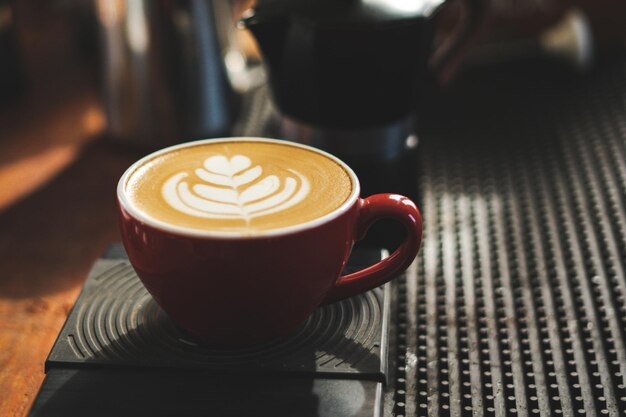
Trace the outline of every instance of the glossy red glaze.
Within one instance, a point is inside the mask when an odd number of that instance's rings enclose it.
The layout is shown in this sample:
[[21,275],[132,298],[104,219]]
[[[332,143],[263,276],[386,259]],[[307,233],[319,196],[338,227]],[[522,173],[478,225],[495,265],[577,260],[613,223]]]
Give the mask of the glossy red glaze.
[[398,220],[404,225],[407,234],[401,246],[387,258],[367,268],[339,278],[324,300],[325,303],[331,303],[377,287],[387,282],[406,269],[412,262],[420,247],[422,235],[422,219],[419,210],[411,200],[403,196],[395,194],[378,194],[359,201],[360,208],[358,222],[356,226],[356,240],[363,239],[369,228],[374,222],[383,218],[392,218]]
[[[239,238],[196,237],[174,233],[147,224],[133,217],[119,204],[121,234],[128,256],[138,275],[150,293],[173,320],[205,343],[216,345],[241,345],[263,341],[290,333],[311,314],[316,307],[325,302],[332,302],[381,285],[410,264],[417,252],[421,235],[421,219],[415,205],[403,196],[384,194],[357,200],[347,211],[321,225],[287,234],[267,237]],[[382,217],[392,217],[402,222],[408,231],[406,240],[392,256],[367,269],[338,279],[345,265],[354,241],[363,236],[370,224]]]

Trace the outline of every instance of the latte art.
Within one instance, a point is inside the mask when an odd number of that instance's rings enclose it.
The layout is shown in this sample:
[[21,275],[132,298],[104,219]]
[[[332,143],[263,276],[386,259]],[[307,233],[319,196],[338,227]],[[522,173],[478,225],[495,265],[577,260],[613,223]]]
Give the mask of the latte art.
[[246,139],[242,140],[207,140],[163,150],[141,160],[124,175],[122,186],[128,203],[146,218],[161,224],[195,230],[249,235],[299,225],[324,216],[339,208],[350,198],[356,198],[352,177],[341,163],[319,152],[279,141]]
[[283,182],[276,174],[263,177],[263,169],[259,164],[252,167],[251,159],[244,155],[235,155],[231,159],[221,154],[207,158],[202,167],[195,170],[195,176],[205,183],[197,183],[191,186],[185,179],[190,175],[186,173],[178,173],[166,181],[162,190],[165,201],[176,210],[200,218],[224,219],[241,218],[248,223],[253,218],[285,210],[301,201],[309,194],[310,185],[306,177],[294,169],[288,169],[294,177],[286,177]]

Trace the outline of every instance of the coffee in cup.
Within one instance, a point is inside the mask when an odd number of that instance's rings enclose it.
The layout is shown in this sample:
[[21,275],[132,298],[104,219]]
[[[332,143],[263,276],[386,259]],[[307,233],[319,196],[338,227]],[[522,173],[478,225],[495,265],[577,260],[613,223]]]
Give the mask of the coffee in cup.
[[[129,168],[119,181],[117,190],[121,236],[130,261],[148,291],[171,318],[203,343],[218,346],[244,345],[283,336],[295,330],[319,305],[336,301],[371,289],[383,284],[408,267],[416,255],[420,243],[422,227],[420,214],[414,203],[407,198],[396,194],[380,194],[361,199],[358,179],[348,166],[330,154],[304,145],[270,139],[252,138],[229,138],[205,140],[170,147],[144,157]],[[362,238],[371,224],[384,217],[391,217],[404,225],[407,233],[403,243],[387,258],[363,270],[341,276],[354,242]]]
[[339,163],[320,153],[279,143],[241,140],[227,142],[213,141],[186,147],[149,158],[131,172],[124,186],[124,191],[131,205],[156,222],[194,230],[250,235],[297,225],[322,217],[340,207],[349,197],[353,190],[352,182],[349,175]]

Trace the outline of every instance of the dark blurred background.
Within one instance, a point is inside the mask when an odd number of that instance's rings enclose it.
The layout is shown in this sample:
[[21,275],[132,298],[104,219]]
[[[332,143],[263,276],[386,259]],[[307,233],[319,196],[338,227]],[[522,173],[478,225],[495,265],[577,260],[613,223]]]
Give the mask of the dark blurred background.
[[[48,181],[79,157],[87,145],[99,138],[103,148],[110,152],[113,143],[122,144],[117,150],[135,156],[168,144],[199,138],[237,133],[237,121],[256,117],[242,103],[242,97],[265,82],[263,70],[258,64],[261,58],[252,36],[233,27],[241,14],[255,3],[247,1],[192,2],[188,1],[131,2],[117,1],[3,1],[0,6],[0,210],[4,210]],[[601,58],[623,52],[626,28],[622,21],[626,11],[624,2],[615,0],[581,1],[542,0],[523,2],[501,0],[486,3],[487,13],[468,47],[449,68],[436,75],[431,90],[437,95],[456,91],[454,77],[463,77],[464,73],[500,65],[503,72],[514,71],[515,65],[531,60],[560,61],[563,73],[590,70]],[[446,40],[463,14],[462,2],[451,2],[439,20],[436,42],[445,47]],[[215,34],[199,40],[187,27],[195,25],[194,19],[206,19],[204,30],[214,30]],[[149,52],[138,59],[139,53],[123,49],[143,47]],[[192,53],[181,49],[194,47],[193,42],[201,42]],[[207,94],[195,93],[204,88]]]
[[[199,138],[252,132],[246,121],[260,116],[246,106],[245,96],[265,82],[260,54],[251,35],[233,27],[243,11],[255,4],[249,1],[192,2],[188,1],[131,2],[117,1],[3,1],[0,6],[0,210],[5,211],[22,198],[52,179],[91,146],[101,146],[98,152],[128,152],[129,159],[168,144]],[[557,62],[565,75],[590,69],[604,58],[624,51],[626,5],[618,0],[580,1],[542,0],[523,2],[501,0],[486,3],[487,13],[469,44],[456,60],[430,80],[429,93],[437,96],[454,92],[464,75],[499,66],[502,72],[514,72],[517,65],[530,61]],[[464,12],[461,2],[451,2],[439,19],[436,41],[443,48]],[[199,40],[189,27],[199,27],[195,20],[206,19],[203,30],[216,32]],[[143,47],[149,52],[141,54],[131,49]],[[418,104],[428,106],[429,100],[421,100]]]

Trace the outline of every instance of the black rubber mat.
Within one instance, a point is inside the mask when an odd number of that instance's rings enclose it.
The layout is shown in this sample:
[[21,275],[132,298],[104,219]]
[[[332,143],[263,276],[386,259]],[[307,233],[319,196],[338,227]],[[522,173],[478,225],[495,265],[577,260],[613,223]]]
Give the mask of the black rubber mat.
[[423,117],[419,162],[420,197],[425,223],[424,245],[414,271],[407,280],[407,322],[404,376],[397,382],[395,415],[425,416],[456,415],[626,416],[626,57],[602,65],[588,76],[563,74],[562,69],[529,65],[527,69],[499,68],[490,73],[461,80],[454,93],[439,100]]

